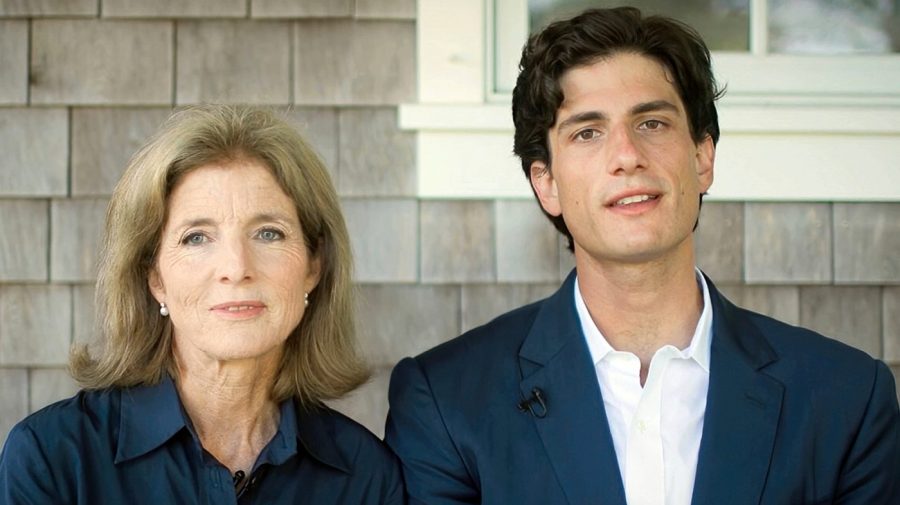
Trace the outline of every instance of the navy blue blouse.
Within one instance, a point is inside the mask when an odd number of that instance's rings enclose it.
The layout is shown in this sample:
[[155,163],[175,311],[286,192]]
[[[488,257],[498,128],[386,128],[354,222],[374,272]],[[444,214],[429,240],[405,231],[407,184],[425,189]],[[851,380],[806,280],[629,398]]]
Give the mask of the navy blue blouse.
[[0,503],[7,505],[32,504],[342,504],[403,504],[405,499],[398,461],[373,434],[347,417],[324,407],[311,411],[302,411],[290,400],[282,403],[279,430],[259,456],[239,498],[230,471],[203,449],[181,405],[174,383],[168,377],[158,385],[77,393],[73,398],[53,404],[27,417],[13,428],[0,455]]

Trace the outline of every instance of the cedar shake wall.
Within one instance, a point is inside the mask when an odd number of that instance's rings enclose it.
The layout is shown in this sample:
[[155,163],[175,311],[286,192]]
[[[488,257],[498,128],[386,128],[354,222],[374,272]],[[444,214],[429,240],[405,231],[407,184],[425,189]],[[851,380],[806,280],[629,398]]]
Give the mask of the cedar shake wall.
[[[532,200],[438,200],[417,198],[415,135],[397,128],[397,104],[415,102],[415,0],[165,0],[0,0],[0,407],[0,442],[21,417],[76,391],[64,368],[70,343],[91,338],[96,251],[108,198],[128,159],[176,106],[209,101],[256,103],[290,108],[289,117],[305,134],[327,163],[340,196],[355,250],[360,345],[376,371],[371,382],[334,405],[382,435],[390,368],[398,359],[423,351],[503,312],[553,292],[574,264],[556,232]],[[704,204],[697,240],[699,264],[734,302],[791,323],[810,327],[884,359],[900,374],[900,203],[708,202]]]

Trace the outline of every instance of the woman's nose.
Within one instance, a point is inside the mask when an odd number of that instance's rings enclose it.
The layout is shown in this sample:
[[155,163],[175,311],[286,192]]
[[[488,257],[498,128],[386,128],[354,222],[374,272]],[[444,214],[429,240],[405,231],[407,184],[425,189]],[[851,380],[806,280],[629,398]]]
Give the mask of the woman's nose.
[[221,242],[220,254],[217,257],[220,281],[227,282],[237,283],[253,277],[254,273],[253,255],[249,245],[244,240],[236,239],[229,239]]

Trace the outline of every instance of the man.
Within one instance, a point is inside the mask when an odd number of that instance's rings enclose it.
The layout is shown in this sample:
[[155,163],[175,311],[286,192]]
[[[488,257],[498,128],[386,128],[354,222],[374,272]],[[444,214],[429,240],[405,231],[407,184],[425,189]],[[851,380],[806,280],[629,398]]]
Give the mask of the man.
[[886,365],[840,343],[731,305],[695,267],[693,236],[702,196],[712,183],[718,127],[714,101],[718,96],[705,44],[693,30],[669,18],[643,17],[636,9],[590,10],[570,20],[556,23],[530,39],[524,50],[513,102],[516,153],[544,211],[569,241],[577,266],[554,296],[509,313],[417,357],[401,361],[392,374],[386,440],[401,459],[411,502],[433,505],[461,503],[510,504],[802,504],[807,503],[900,504],[900,418],[893,379]]

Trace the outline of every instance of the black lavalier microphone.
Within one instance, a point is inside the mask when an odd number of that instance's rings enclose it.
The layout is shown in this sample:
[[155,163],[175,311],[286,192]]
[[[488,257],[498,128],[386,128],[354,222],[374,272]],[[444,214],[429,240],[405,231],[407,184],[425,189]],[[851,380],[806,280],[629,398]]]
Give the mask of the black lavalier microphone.
[[528,412],[537,418],[544,418],[547,414],[548,410],[545,398],[541,389],[536,387],[531,390],[532,396],[528,399],[523,400],[517,404],[518,409],[523,412]]
[[233,479],[236,496],[239,499],[253,488],[257,486],[258,482],[266,471],[268,467],[265,464],[256,470],[252,475],[246,476],[244,471],[239,470],[233,475]]

